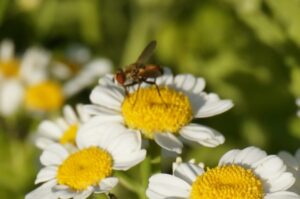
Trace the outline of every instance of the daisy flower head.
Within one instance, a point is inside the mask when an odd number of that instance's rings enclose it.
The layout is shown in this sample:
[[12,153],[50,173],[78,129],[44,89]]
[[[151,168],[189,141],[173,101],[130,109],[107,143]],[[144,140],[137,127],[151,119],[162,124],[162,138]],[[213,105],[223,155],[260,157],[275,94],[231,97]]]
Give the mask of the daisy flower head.
[[42,183],[39,187],[26,195],[24,199],[39,199],[78,198],[82,199],[88,197],[93,193],[107,193],[118,183],[118,179],[112,175],[114,170],[126,170],[134,166],[140,162],[145,158],[146,151],[141,148],[141,137],[137,134],[130,133],[128,130],[121,131],[117,126],[110,126],[103,131],[99,132],[98,128],[91,128],[83,125],[79,130],[76,140],[77,150],[70,152],[63,145],[57,144],[53,144],[46,148],[40,158],[43,167],[38,174],[35,183]]
[[0,46],[0,112],[2,115],[9,116],[15,114],[21,107],[25,107],[26,109],[41,112],[45,112],[57,110],[61,107],[64,101],[64,95],[62,87],[60,83],[49,78],[48,67],[50,63],[51,57],[50,53],[44,49],[37,47],[29,47],[20,58],[15,55],[13,42],[5,39]]
[[153,85],[145,84],[133,86],[128,95],[125,95],[123,88],[112,81],[113,76],[107,76],[100,79],[99,84],[91,93],[90,98],[92,105],[86,105],[86,110],[101,121],[108,121],[117,123],[121,123],[129,129],[135,132],[141,133],[145,138],[153,140],[165,150],[181,153],[183,145],[181,141],[178,139],[178,135],[188,140],[197,142],[202,145],[210,147],[214,147],[223,143],[225,139],[222,134],[211,128],[191,122],[195,118],[202,118],[214,116],[229,110],[234,104],[229,100],[221,100],[217,94],[204,92],[205,82],[203,78],[198,78],[188,74],[173,75],[168,68],[164,68],[164,74],[155,80],[157,87]]
[[290,190],[295,192],[299,194],[300,194],[300,149],[298,149],[295,154],[294,156],[291,154],[285,151],[282,151],[278,153],[278,155],[284,162],[287,166],[287,170],[293,174],[296,180],[295,184],[288,190]]
[[242,150],[232,150],[223,155],[219,162],[218,166],[213,168],[209,168],[205,170],[200,166],[193,163],[179,163],[175,164],[173,175],[165,174],[155,174],[149,179],[149,183],[146,194],[150,199],[165,199],[169,198],[198,199],[202,198],[209,199],[266,199],[299,199],[300,196],[293,192],[286,191],[294,184],[295,180],[292,174],[286,171],[286,167],[282,160],[277,155],[267,155],[265,151],[255,147],[249,147]]
[[22,59],[21,70],[22,79],[24,83],[24,105],[26,109],[31,111],[38,112],[50,112],[59,110],[63,105],[66,98],[63,88],[63,84],[59,81],[50,76],[49,70],[51,65],[51,61],[52,55],[47,51],[39,47],[30,47],[24,54]]
[[76,111],[69,105],[65,105],[63,108],[63,117],[60,117],[53,121],[47,120],[42,121],[39,126],[36,137],[36,145],[41,149],[46,149],[46,147],[54,143],[59,143],[64,145],[75,146],[75,142],[78,129],[82,125],[89,120],[90,116],[84,111],[82,104],[76,104]]

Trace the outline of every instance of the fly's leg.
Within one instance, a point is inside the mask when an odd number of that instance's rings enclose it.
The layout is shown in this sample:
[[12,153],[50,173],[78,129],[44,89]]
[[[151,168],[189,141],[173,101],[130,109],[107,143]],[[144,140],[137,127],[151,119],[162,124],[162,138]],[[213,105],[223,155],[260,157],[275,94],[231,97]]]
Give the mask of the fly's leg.
[[164,100],[163,99],[158,86],[156,83],[156,79],[155,77],[154,81],[147,81],[146,79],[142,81],[144,82],[151,85],[155,85],[157,91],[162,101],[162,102],[166,104]]
[[123,87],[125,91],[125,95],[128,96],[129,94],[128,88],[137,84],[138,82],[135,81],[127,84],[124,84]]
[[140,88],[142,82],[140,82],[139,81],[137,90],[136,93],[137,91],[136,96],[133,104],[133,108],[134,107],[137,101],[138,96]]

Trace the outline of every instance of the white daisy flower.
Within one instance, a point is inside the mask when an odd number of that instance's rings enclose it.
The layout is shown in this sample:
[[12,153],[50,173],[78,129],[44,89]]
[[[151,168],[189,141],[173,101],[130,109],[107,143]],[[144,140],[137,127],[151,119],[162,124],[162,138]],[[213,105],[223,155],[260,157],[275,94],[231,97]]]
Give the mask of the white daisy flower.
[[0,46],[0,114],[7,116],[14,114],[24,106],[30,110],[45,111],[50,111],[59,109],[62,105],[64,100],[64,95],[60,83],[54,81],[49,79],[47,68],[49,64],[51,56],[46,50],[40,48],[34,47],[28,49],[20,60],[14,55],[14,43],[8,40],[4,40]]
[[229,100],[221,100],[217,94],[213,93],[208,94],[203,91],[205,84],[204,79],[195,77],[189,74],[185,74],[173,76],[168,69],[164,69],[165,71],[163,76],[158,78],[156,82],[159,88],[159,93],[155,86],[143,85],[139,89],[135,89],[126,97],[122,87],[113,83],[113,76],[108,76],[101,78],[97,87],[93,89],[90,99],[93,104],[86,106],[86,110],[91,114],[98,118],[98,122],[109,121],[122,124],[133,131],[142,133],[145,138],[152,139],[163,148],[170,151],[181,153],[183,145],[176,135],[179,135],[188,140],[197,142],[202,145],[210,147],[214,147],[223,143],[225,139],[223,135],[211,128],[200,124],[192,123],[193,118],[202,118],[214,116],[229,110],[234,104]]
[[66,98],[63,89],[63,85],[58,81],[51,78],[49,72],[51,57],[50,53],[41,48],[33,47],[27,50],[24,54],[20,68],[21,74],[21,78],[24,83],[24,105],[26,109],[39,112],[49,112],[59,110],[62,106]]
[[38,128],[38,132],[36,138],[36,145],[41,149],[47,149],[45,148],[54,143],[59,143],[61,144],[75,146],[75,141],[78,129],[82,125],[89,120],[90,116],[83,110],[83,105],[79,104],[76,107],[76,111],[69,105],[65,105],[63,109],[63,117],[58,118],[54,121],[46,120],[41,122]]
[[107,193],[118,183],[118,179],[112,175],[114,170],[126,170],[134,166],[140,162],[145,158],[146,151],[141,149],[141,137],[137,134],[133,134],[124,129],[120,131],[119,126],[111,126],[104,131],[100,131],[95,128],[90,128],[83,125],[79,131],[76,141],[78,148],[77,152],[69,153],[61,144],[51,144],[42,154],[40,160],[45,167],[41,169],[37,176],[35,183],[44,183],[24,197],[27,199],[47,199],[70,198],[82,199],[87,197],[94,193]]
[[149,179],[149,185],[146,194],[150,199],[165,199],[170,198],[193,199],[205,198],[206,199],[294,199],[300,198],[296,193],[287,191],[293,184],[295,180],[292,174],[286,171],[286,167],[282,160],[277,155],[267,155],[266,152],[254,147],[249,147],[242,150],[232,150],[223,155],[219,162],[218,166],[214,168],[208,168],[205,172],[202,167],[193,163],[179,163],[175,164],[173,175],[165,174],[156,174]]
[[63,105],[65,100],[71,97],[92,84],[101,76],[111,71],[111,64],[109,60],[105,59],[95,59],[84,64],[80,69],[76,70],[76,77],[74,74],[63,80],[64,84],[61,83],[61,79],[53,77],[53,71],[57,72],[57,74],[64,74],[64,70],[59,70],[53,62],[51,54],[44,49],[37,47],[32,47],[26,50],[24,54],[20,59],[15,55],[13,42],[9,40],[4,40],[0,45],[0,114],[3,115],[8,116],[12,115],[24,107],[28,110],[38,112],[50,112],[59,110]]
[[112,71],[112,65],[111,61],[105,58],[97,57],[92,57],[90,49],[85,46],[78,44],[73,44],[68,47],[64,55],[64,60],[56,60],[52,71],[51,71],[54,76],[67,82],[64,85],[64,93],[68,96],[72,96],[79,93],[79,92],[88,87],[95,84],[100,77]]
[[287,170],[292,173],[293,173],[294,177],[296,178],[296,182],[295,183],[289,190],[297,193],[300,194],[300,149],[298,149],[295,154],[294,156],[289,153],[285,151],[283,151],[279,152],[278,156],[282,159],[287,166]]

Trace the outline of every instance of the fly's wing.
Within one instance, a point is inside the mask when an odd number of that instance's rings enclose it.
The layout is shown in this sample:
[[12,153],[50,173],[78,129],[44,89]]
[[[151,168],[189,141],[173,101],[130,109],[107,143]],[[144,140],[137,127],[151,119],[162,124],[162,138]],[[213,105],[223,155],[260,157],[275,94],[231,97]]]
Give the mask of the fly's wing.
[[154,50],[156,46],[156,41],[151,41],[145,48],[138,58],[136,62],[139,65],[145,63],[150,57],[153,53]]

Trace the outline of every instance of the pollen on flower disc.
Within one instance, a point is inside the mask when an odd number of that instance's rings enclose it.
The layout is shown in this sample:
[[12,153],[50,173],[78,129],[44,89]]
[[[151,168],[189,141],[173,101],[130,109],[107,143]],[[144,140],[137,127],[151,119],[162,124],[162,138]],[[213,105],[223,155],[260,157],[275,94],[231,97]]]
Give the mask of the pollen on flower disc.
[[69,143],[75,145],[75,141],[78,128],[78,125],[76,124],[72,124],[74,125],[70,125],[67,130],[65,130],[62,136],[59,141],[60,141],[61,144],[65,144]]
[[25,104],[27,108],[40,111],[53,111],[58,109],[62,106],[64,99],[63,92],[61,86],[57,83],[50,81],[46,81],[33,85],[29,86],[26,91],[25,98]]
[[167,87],[159,88],[159,93],[155,86],[151,86],[153,87],[141,88],[133,93],[129,94],[124,100],[122,106],[122,113],[124,118],[125,124],[131,128],[141,130],[146,137],[152,139],[155,133],[160,132],[178,133],[180,129],[191,121],[192,117],[192,110],[189,99],[186,95],[173,89]]
[[65,185],[69,187],[74,190],[81,191],[85,189],[90,186],[96,185],[103,179],[111,175],[112,173],[112,169],[113,161],[111,155],[107,152],[97,147],[90,147],[85,149],[80,150],[72,154],[66,159],[63,162],[59,167],[57,172],[57,176],[56,176],[58,184]]
[[251,169],[246,169],[241,166],[237,165],[228,165],[224,166],[220,166],[212,169],[208,169],[208,171],[201,175],[197,177],[197,178],[192,185],[191,199],[203,199],[201,198],[210,199],[263,199],[264,194],[263,187],[261,180],[255,175]]

